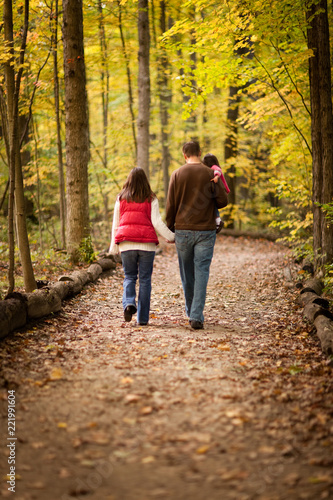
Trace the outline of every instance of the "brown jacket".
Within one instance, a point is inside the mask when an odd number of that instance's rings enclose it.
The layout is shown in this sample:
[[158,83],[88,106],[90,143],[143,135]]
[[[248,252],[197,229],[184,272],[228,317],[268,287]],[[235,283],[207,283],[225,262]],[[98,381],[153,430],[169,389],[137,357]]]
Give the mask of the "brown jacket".
[[[214,171],[200,162],[201,163],[187,163],[172,173],[168,192],[166,208],[166,223],[170,230],[192,230],[199,231],[212,230],[216,229],[215,216],[215,207],[222,208],[227,206],[227,193],[220,179],[216,184],[210,180],[214,177]],[[214,197],[214,186],[215,188],[215,200]]]

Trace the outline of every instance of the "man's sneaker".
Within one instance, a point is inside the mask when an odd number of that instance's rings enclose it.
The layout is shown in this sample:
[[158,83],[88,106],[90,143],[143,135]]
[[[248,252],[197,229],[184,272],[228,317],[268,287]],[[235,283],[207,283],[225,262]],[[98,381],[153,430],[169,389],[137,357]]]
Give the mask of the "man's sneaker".
[[223,229],[224,225],[224,221],[221,220],[217,226],[216,227],[216,233],[218,233]]
[[195,320],[191,320],[190,323],[191,328],[194,329],[203,329],[203,323],[200,321]]
[[131,305],[127,306],[126,307],[124,310],[124,318],[126,322],[130,322],[134,313],[136,312],[136,310],[135,306]]

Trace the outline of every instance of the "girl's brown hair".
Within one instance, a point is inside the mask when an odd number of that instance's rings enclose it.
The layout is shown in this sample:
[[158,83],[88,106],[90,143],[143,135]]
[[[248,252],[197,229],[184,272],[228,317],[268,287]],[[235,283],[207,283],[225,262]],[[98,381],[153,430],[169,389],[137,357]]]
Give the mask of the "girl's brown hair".
[[220,166],[220,165],[216,156],[212,154],[209,153],[205,155],[202,161],[204,165],[205,165],[211,168],[214,165]]
[[141,203],[147,200],[150,201],[156,196],[151,189],[148,179],[144,170],[140,167],[136,167],[131,170],[128,176],[119,195],[119,200],[125,200],[128,202],[132,202]]

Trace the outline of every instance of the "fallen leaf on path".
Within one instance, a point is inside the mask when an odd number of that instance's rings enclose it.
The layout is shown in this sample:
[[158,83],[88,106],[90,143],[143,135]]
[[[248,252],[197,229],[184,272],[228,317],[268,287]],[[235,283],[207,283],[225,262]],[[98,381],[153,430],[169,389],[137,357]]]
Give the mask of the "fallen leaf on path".
[[171,437],[168,441],[175,441],[186,442],[195,440],[201,442],[205,443],[209,443],[211,440],[211,435],[207,433],[191,432],[187,432],[189,433],[183,433],[176,436]]
[[49,379],[51,381],[59,380],[63,377],[63,373],[61,368],[60,367],[58,368],[54,368],[51,372]]
[[153,408],[150,406],[145,406],[140,409],[140,414],[145,415],[151,414],[153,412]]
[[44,489],[46,487],[45,483],[44,483],[40,481],[35,481],[37,482],[31,483],[28,484],[28,488],[33,489]]
[[133,383],[133,379],[130,377],[124,377],[123,379],[122,377],[121,383],[125,385],[131,384]]
[[202,446],[198,448],[197,447],[196,453],[202,455],[202,454],[206,454],[210,448],[210,446],[208,445],[204,445]]
[[163,489],[157,489],[150,492],[149,495],[150,496],[154,498],[158,498],[169,497],[169,492],[167,490]]
[[78,487],[74,489],[74,488],[69,491],[69,495],[75,497],[77,497],[81,495],[87,495],[92,492],[91,491],[91,490],[84,486],[80,487]]
[[153,456],[147,456],[149,457],[145,457],[140,461],[144,464],[146,464],[151,463],[155,461],[155,457]]
[[106,445],[109,444],[110,440],[110,437],[108,433],[102,432],[96,432],[92,433],[91,437],[86,440],[86,442],[102,445]]
[[59,478],[64,479],[65,479],[71,476],[71,474],[68,469],[64,468],[61,468],[59,472]]
[[71,442],[73,447],[76,448],[77,448],[83,444],[83,440],[80,438],[73,438]]
[[276,448],[267,446],[264,446],[260,447],[258,451],[261,453],[267,454],[271,454],[275,453],[275,449]]
[[137,421],[136,419],[127,417],[124,417],[123,420],[123,422],[129,425],[135,425]]
[[317,476],[311,477],[307,480],[311,483],[314,484],[316,484],[324,482],[332,482],[332,476],[326,475],[319,475]]
[[82,459],[84,460],[81,460],[80,464],[85,467],[90,468],[94,468],[96,464],[95,461],[86,459]]
[[33,442],[35,443],[31,443],[32,448],[37,449],[44,448],[46,446],[44,442]]
[[249,472],[245,470],[233,470],[229,471],[221,471],[220,474],[221,478],[225,481],[242,480],[246,479],[249,475]]
[[217,350],[218,349],[222,351],[230,351],[230,346],[228,346],[224,344],[220,344],[217,346]]
[[90,421],[87,425],[87,428],[93,428],[97,427],[98,423],[97,425],[97,422],[93,421],[91,423]]
[[67,423],[63,422],[59,422],[57,425],[58,428],[67,428]]
[[300,479],[300,475],[298,473],[294,472],[293,472],[284,477],[283,480],[284,483],[290,486],[295,486]]
[[127,394],[124,399],[125,399],[126,403],[133,403],[139,401],[141,398],[141,396],[134,394]]

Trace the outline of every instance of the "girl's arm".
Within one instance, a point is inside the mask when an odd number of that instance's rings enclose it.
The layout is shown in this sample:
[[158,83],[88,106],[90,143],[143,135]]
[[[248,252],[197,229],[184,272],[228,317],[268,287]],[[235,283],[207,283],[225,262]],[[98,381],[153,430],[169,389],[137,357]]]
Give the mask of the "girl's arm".
[[173,232],[169,229],[163,221],[160,214],[159,209],[159,204],[157,198],[154,198],[151,204],[151,220],[155,230],[168,241],[174,242],[175,236]]
[[214,172],[214,177],[217,176],[220,178],[222,177],[222,171],[220,167],[216,165],[214,165],[211,167]]
[[114,209],[113,222],[112,226],[111,241],[109,251],[109,253],[114,254],[118,254],[119,252],[119,247],[120,246],[115,243],[115,236],[119,225],[120,209],[120,203],[118,198],[117,198]]
[[220,167],[216,165],[214,165],[211,167],[214,171],[214,177],[212,180],[216,183],[218,178],[220,178],[226,190],[227,194],[231,193],[230,192],[230,188],[229,188],[225,178]]

